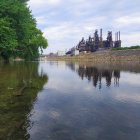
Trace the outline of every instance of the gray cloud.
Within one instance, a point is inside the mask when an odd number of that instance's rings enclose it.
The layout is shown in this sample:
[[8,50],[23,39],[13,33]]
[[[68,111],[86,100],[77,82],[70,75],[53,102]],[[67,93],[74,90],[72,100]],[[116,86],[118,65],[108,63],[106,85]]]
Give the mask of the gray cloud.
[[55,52],[58,50],[65,50],[72,47],[78,43],[82,36],[87,37],[94,32],[96,28],[104,28],[104,39],[106,36],[106,31],[111,30],[114,32],[120,30],[122,39],[122,46],[127,46],[140,44],[140,39],[139,41],[140,33],[140,26],[139,28],[140,20],[140,8],[139,10],[140,1],[138,0],[133,1],[129,0],[102,0],[95,1],[97,0],[66,0],[68,1],[60,0],[39,0],[33,1],[35,0],[30,0],[29,4],[31,11],[32,9],[33,14],[37,19],[38,26],[44,33],[44,37],[48,38],[49,44],[49,48],[43,52],[48,53],[51,51]]

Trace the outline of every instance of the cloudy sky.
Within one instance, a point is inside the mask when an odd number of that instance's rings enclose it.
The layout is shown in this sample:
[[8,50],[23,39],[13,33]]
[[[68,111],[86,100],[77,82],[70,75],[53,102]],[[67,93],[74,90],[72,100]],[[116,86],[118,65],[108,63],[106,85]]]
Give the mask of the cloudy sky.
[[106,39],[107,31],[112,30],[114,35],[115,31],[121,31],[122,46],[140,45],[140,0],[30,0],[28,3],[33,14],[37,20],[38,28],[40,28],[44,34],[44,36],[48,39],[49,47],[43,52],[46,54],[52,52],[56,52],[59,50],[67,50],[72,47],[76,45],[82,37],[88,38],[89,35],[93,36],[94,30],[97,29],[103,28],[103,33],[104,39]]

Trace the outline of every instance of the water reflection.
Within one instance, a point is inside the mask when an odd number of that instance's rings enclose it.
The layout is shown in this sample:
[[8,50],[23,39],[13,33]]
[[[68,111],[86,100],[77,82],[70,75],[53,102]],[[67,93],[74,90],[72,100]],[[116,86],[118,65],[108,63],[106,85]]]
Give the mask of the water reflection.
[[[128,64],[129,65],[119,64],[102,64],[82,63],[60,62],[42,62],[38,63],[14,63],[10,65],[1,65],[0,70],[0,139],[19,140],[21,139],[26,140],[101,140],[139,140],[140,138],[140,88],[140,65]],[[101,91],[97,88],[103,89]]]
[[76,63],[67,63],[67,65],[71,70],[76,71],[79,76],[80,76],[82,80],[85,78],[87,78],[89,82],[92,82],[94,87],[97,87],[98,86],[100,90],[102,87],[102,79],[105,79],[106,81],[106,86],[109,87],[111,86],[111,82],[113,78],[114,83],[113,81],[114,86],[119,87],[120,71],[121,70],[106,69],[102,68],[102,70],[100,67],[100,69],[97,67],[93,66],[79,65],[77,68],[75,64]]
[[[31,112],[34,112],[30,118],[30,120],[33,124],[32,128],[28,131],[30,135],[30,140],[36,140],[40,139],[51,140],[118,140],[133,140],[131,139],[139,140],[140,138],[140,95],[140,84],[139,80],[140,76],[140,67],[139,65],[109,64],[105,65],[99,64],[76,63],[66,62],[40,62],[40,70],[49,75],[49,82],[44,87],[38,97],[38,100],[35,104]],[[99,91],[98,87],[103,89]]]
[[115,71],[111,70],[100,70],[95,67],[86,67],[83,66],[79,67],[78,71],[78,75],[83,79],[85,76],[88,80],[93,82],[93,86],[96,87],[98,86],[96,85],[99,85],[99,89],[103,88],[102,87],[102,78],[105,78],[106,82],[106,86],[110,87],[109,86],[111,85],[111,81],[113,77],[114,79],[114,84],[115,86],[119,86],[120,71],[118,70],[113,70]]
[[0,67],[0,140],[18,140],[22,139],[26,140],[29,139],[29,135],[27,132],[27,128],[30,124],[28,119],[29,115],[34,103],[35,103],[37,97],[37,93],[42,89],[44,84],[48,81],[48,79],[47,75],[39,74],[38,73],[38,63],[14,63],[10,64],[1,64]]

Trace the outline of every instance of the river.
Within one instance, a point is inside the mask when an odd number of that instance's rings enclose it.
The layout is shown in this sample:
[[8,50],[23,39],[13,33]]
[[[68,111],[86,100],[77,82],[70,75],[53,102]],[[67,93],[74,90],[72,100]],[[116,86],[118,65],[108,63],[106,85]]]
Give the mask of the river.
[[13,62],[10,64],[0,64],[0,140],[140,140],[140,65],[131,63],[121,64],[122,63],[112,64],[94,64],[91,62],[72,62],[64,61],[60,62],[52,61],[43,61],[41,62]]

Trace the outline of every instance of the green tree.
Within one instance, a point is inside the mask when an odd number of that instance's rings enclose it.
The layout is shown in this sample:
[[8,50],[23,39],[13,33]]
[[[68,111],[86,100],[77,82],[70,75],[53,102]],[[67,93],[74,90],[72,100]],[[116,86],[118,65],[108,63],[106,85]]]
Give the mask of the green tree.
[[17,40],[16,33],[14,29],[10,27],[10,22],[7,20],[3,18],[4,19],[0,19],[0,51],[1,55],[4,59],[8,61],[9,58],[13,51],[17,46]]
[[8,60],[10,56],[25,58],[28,60],[31,60],[38,57],[39,55],[39,49],[42,50],[42,49],[47,47],[48,45],[47,40],[43,37],[43,33],[36,27],[36,21],[32,15],[30,10],[27,5],[27,0],[1,0],[0,3],[0,55],[6,60]]

